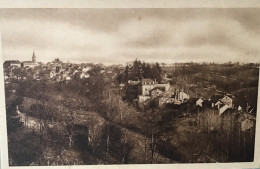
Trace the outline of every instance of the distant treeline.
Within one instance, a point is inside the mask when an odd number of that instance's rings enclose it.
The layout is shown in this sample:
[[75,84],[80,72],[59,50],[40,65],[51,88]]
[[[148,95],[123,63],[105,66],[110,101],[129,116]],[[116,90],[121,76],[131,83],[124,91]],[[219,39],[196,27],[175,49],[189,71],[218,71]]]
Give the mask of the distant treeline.
[[161,82],[162,80],[162,76],[161,78],[162,73],[162,69],[159,65],[158,63],[152,64],[146,63],[136,59],[131,65],[127,65],[124,72],[118,76],[118,81],[122,83],[122,82],[126,82],[129,80],[140,80],[145,78],[156,79],[156,81]]
[[168,71],[170,75],[173,79],[176,79],[176,77],[182,77],[186,76],[193,82],[202,82],[207,81],[217,86],[218,89],[224,90],[230,92],[243,88],[252,87],[258,87],[259,68],[258,68],[256,64],[247,64],[243,65],[233,64],[202,64],[190,63],[188,64],[184,64],[180,66],[178,66],[173,69]]

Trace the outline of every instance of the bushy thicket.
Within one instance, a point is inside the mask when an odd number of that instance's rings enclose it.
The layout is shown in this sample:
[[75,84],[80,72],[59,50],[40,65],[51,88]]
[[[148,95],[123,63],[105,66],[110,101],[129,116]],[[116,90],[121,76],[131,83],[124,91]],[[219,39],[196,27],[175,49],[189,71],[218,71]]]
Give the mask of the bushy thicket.
[[216,161],[222,162],[231,161],[253,161],[254,155],[254,148],[255,128],[255,122],[254,118],[249,119],[254,125],[250,128],[246,130],[242,130],[241,126],[243,121],[245,121],[249,117],[254,117],[246,114],[242,114],[233,112],[229,112],[225,113],[220,116],[218,112],[213,110],[207,109],[197,114],[195,123],[204,135],[204,137],[201,137],[199,141],[206,143],[204,147],[212,147],[207,150],[206,154],[210,155],[215,157]]

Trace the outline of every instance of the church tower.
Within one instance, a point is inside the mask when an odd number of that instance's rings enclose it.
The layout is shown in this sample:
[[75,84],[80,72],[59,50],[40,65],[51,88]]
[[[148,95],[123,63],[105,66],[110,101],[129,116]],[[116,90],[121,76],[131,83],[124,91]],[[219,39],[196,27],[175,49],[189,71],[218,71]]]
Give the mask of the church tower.
[[36,62],[36,57],[34,52],[33,51],[32,62]]

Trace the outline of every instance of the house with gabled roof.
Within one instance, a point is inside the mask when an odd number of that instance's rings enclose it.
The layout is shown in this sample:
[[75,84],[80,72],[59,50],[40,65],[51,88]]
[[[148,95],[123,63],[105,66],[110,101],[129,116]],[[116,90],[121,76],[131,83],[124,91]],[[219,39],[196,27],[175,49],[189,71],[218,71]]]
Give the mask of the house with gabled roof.
[[220,99],[221,102],[227,105],[228,105],[229,108],[233,108],[234,104],[233,106],[233,99],[230,97],[226,95],[224,97]]
[[230,108],[229,105],[225,104],[224,106],[219,109],[219,115],[223,114],[226,110]]
[[205,101],[201,98],[199,98],[196,102],[196,106],[198,106],[203,107],[202,103]]
[[12,67],[21,67],[21,62],[18,60],[8,60],[4,62],[4,66],[5,68]]
[[145,96],[149,96],[150,95],[150,91],[155,87],[155,81],[154,81],[151,79],[142,79],[141,82],[141,87],[140,85],[141,89],[141,95]]
[[215,107],[216,105],[219,110],[222,104],[223,106],[223,102],[219,100],[220,101],[217,101],[214,105]]
[[150,99],[147,98],[153,98],[161,96],[170,89],[170,85],[169,83],[165,84],[158,84],[156,80],[148,79],[142,79],[140,83],[139,84],[138,88],[139,96],[139,102],[143,102]]

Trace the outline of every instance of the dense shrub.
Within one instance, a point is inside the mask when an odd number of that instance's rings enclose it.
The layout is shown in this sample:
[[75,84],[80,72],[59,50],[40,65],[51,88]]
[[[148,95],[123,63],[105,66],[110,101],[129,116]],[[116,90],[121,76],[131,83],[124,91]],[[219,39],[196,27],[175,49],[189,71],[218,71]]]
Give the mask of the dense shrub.
[[[207,154],[215,155],[218,161],[224,162],[227,161],[252,161],[254,157],[254,145],[255,131],[255,127],[253,126],[249,129],[244,132],[241,128],[241,124],[248,116],[243,114],[239,114],[235,112],[226,112],[220,116],[216,111],[206,109],[206,110],[197,114],[197,122],[198,126],[202,133],[207,137],[201,138],[201,142],[205,141],[211,148]],[[255,120],[251,119],[254,124],[255,126]]]

